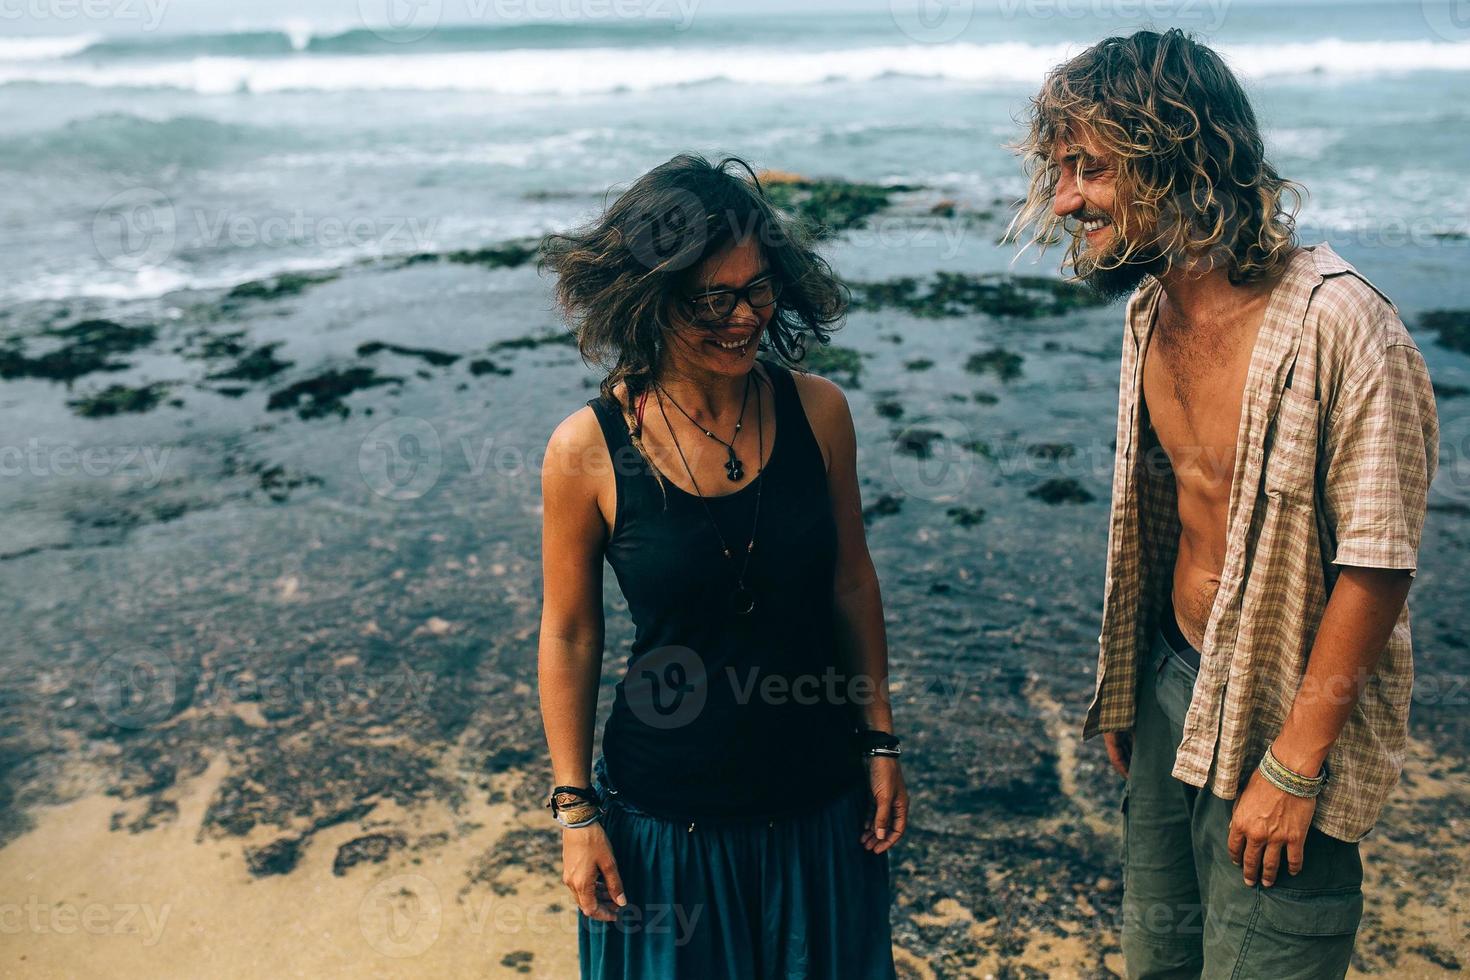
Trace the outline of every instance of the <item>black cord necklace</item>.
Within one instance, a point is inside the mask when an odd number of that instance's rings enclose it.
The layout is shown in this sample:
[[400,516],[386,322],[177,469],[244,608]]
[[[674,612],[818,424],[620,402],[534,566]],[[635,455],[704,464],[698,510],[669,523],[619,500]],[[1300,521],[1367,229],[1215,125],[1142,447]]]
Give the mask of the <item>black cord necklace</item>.
[[[756,594],[745,583],[745,575],[754,546],[763,489],[764,456],[763,441],[763,409],[758,397],[757,413],[758,421],[758,470],[753,480],[757,485],[756,501],[750,536],[735,588],[730,600],[732,612],[742,616],[749,615],[756,606]],[[733,555],[701,491],[674,432],[670,425],[660,397],[659,408],[683,464],[690,478],[708,519],[720,541],[723,555],[727,559],[732,559]]]
[[734,443],[738,437],[743,425],[743,419],[750,390],[750,374],[748,373],[740,414],[735,425],[735,430],[731,442],[726,442],[698,422],[673,399],[662,386],[655,382],[663,396],[668,398],[670,402],[707,436],[725,446],[728,456],[725,466],[729,480],[736,483],[743,478],[744,472],[743,464],[735,452]]

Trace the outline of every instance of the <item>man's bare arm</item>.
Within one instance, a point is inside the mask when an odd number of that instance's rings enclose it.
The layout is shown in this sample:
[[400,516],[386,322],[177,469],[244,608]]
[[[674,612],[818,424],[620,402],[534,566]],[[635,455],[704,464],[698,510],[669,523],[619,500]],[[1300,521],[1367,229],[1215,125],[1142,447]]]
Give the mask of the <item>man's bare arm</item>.
[[1331,747],[1340,734],[1369,677],[1373,673],[1406,600],[1412,580],[1409,570],[1356,567],[1343,567],[1321,620],[1301,688],[1272,750],[1277,759],[1292,770],[1309,776],[1317,774]]
[[[1272,745],[1272,752],[1283,765],[1306,776],[1316,775],[1348,719],[1380,657],[1405,602],[1412,579],[1408,570],[1344,566],[1333,590],[1314,641],[1304,679],[1284,726]],[[1227,844],[1233,861],[1242,867],[1245,884],[1253,886],[1258,879],[1268,888],[1276,881],[1284,849],[1288,871],[1293,875],[1302,871],[1306,839],[1318,800],[1286,794],[1255,772],[1235,803]]]

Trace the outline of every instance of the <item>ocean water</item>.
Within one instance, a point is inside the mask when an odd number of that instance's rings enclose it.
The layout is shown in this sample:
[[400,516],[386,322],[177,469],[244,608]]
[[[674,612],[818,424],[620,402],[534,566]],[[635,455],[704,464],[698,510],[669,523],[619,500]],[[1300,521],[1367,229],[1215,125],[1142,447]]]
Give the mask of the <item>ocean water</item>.
[[0,299],[147,298],[181,287],[229,285],[285,269],[336,267],[369,256],[472,246],[558,228],[593,210],[605,191],[684,149],[741,155],[758,166],[855,179],[923,184],[958,199],[1011,198],[1021,187],[1015,160],[1004,145],[1017,136],[1016,114],[1047,68],[1100,37],[1146,25],[1183,27],[1218,45],[1251,88],[1277,166],[1312,189],[1301,220],[1337,240],[1435,245],[1470,229],[1470,201],[1462,192],[1470,150],[1464,135],[1470,110],[1470,34],[1455,4],[1254,5],[1215,0],[1082,2],[1073,0],[1010,0],[996,5],[895,3],[854,13],[730,12],[648,5],[664,18],[581,17],[554,23],[404,21],[396,28],[334,18],[269,18],[231,30],[206,21],[194,32],[171,10],[156,29],[0,39],[0,209],[8,232],[0,241]]

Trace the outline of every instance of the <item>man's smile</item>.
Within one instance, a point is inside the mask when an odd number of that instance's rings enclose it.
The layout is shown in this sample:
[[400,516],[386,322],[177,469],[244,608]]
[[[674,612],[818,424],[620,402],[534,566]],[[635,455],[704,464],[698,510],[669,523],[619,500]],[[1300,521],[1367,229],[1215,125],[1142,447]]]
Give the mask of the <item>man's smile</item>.
[[1081,226],[1086,237],[1090,244],[1095,243],[1094,236],[1106,232],[1114,223],[1108,215],[1092,215],[1081,218]]

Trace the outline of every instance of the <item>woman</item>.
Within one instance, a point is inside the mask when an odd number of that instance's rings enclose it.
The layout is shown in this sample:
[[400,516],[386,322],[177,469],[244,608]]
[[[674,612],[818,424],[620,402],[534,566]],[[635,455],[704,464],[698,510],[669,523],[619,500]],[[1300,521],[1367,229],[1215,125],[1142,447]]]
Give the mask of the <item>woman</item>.
[[[555,272],[557,301],[575,327],[580,351],[611,368],[598,396],[558,425],[549,442],[543,476],[544,605],[539,649],[540,699],[555,780],[548,805],[563,828],[564,879],[579,905],[579,942],[583,978],[893,977],[886,853],[904,832],[908,804],[886,690],[886,648],[878,583],[864,540],[851,417],[841,389],[819,377],[794,373],[779,362],[801,357],[807,333],[825,343],[845,311],[846,294],[830,268],[768,203],[748,165],[683,155],[643,175],[589,228],[545,242],[542,266]],[[612,565],[636,629],[626,673],[618,685],[595,768],[591,750],[604,635],[602,568]]]

